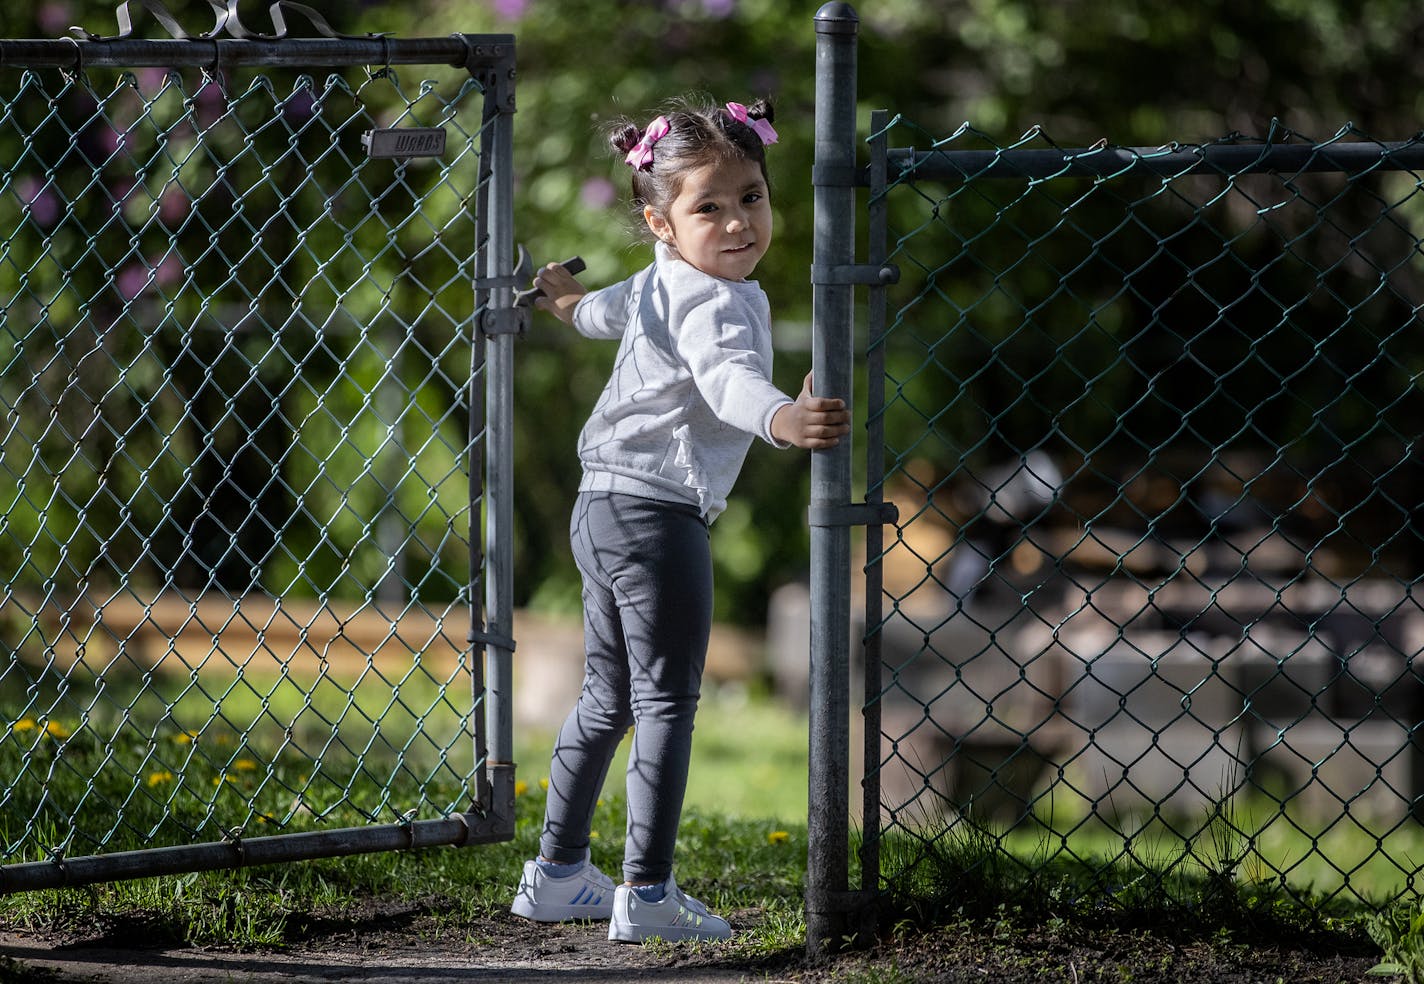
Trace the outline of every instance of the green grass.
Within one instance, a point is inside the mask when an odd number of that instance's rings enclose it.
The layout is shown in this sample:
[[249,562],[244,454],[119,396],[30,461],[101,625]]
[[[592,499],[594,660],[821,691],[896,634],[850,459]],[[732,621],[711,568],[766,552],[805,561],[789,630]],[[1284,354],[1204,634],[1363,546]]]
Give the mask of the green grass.
[[[536,851],[543,796],[534,792],[522,795],[515,839],[507,843],[356,856],[288,865],[119,882],[78,890],[34,892],[8,897],[0,908],[0,920],[13,926],[60,928],[103,920],[142,920],[149,936],[193,943],[245,946],[277,946],[317,925],[356,918],[372,900],[413,905],[426,917],[419,923],[424,934],[464,933],[481,918],[506,911],[523,861]],[[774,830],[766,821],[736,820],[690,807],[686,812],[679,842],[679,880],[693,889],[710,905],[725,910],[755,908],[757,923],[738,945],[752,952],[797,948],[804,942],[804,923],[800,917],[806,854],[805,826]],[[593,860],[606,871],[617,872],[621,865],[624,801],[610,796],[599,805],[594,824]]]
[[[804,822],[807,806],[808,776],[808,723],[804,713],[794,712],[767,697],[740,687],[723,687],[704,696],[696,719],[688,790],[684,801],[688,809],[714,810],[733,819],[769,820],[786,823]],[[520,733],[514,736],[519,775],[532,785],[547,778],[554,736],[550,733]],[[604,796],[622,796],[630,743],[626,740],[621,744],[604,787]]]
[[[59,694],[40,710],[32,697],[7,719],[11,730],[0,736],[0,774],[8,784],[0,808],[0,834],[13,849],[6,862],[41,857],[41,845],[64,844],[70,812],[99,823],[69,844],[71,855],[99,841],[104,852],[188,839],[218,839],[235,816],[253,834],[389,822],[416,802],[423,816],[437,815],[440,803],[462,803],[469,745],[447,685],[406,681],[395,713],[388,686],[369,679],[326,706],[281,686],[231,687],[216,714],[187,692],[192,707],[144,728],[99,714],[74,715]],[[1424,923],[1383,903],[1412,891],[1413,858],[1424,856],[1424,836],[1413,822],[1378,834],[1350,821],[1313,826],[1270,805],[1240,801],[1203,818],[1041,818],[1008,830],[926,816],[914,830],[893,829],[881,844],[885,924],[933,926],[963,918],[1131,922],[1208,931],[1361,934],[1371,910],[1357,896],[1379,903],[1373,931],[1392,946],[1395,964],[1413,958]],[[518,785],[516,838],[509,843],[346,858],[266,868],[121,882],[87,889],[14,895],[0,903],[0,921],[29,926],[88,924],[99,918],[142,921],[146,933],[196,943],[278,946],[324,925],[354,919],[374,900],[405,901],[417,910],[422,934],[468,934],[480,918],[505,911],[521,864],[536,849],[552,735],[517,735]],[[706,696],[698,718],[690,783],[679,840],[679,880],[716,909],[739,912],[738,947],[755,954],[798,949],[804,942],[803,895],[806,873],[807,720],[764,697],[726,689]],[[622,784],[625,741],[594,820],[593,858],[607,872],[620,870],[625,817]],[[371,725],[383,712],[403,727],[424,718],[434,734],[417,742]],[[320,723],[339,713],[348,733],[338,742],[322,741]],[[210,721],[196,738],[182,727],[191,720]],[[295,707],[296,728],[274,726]],[[123,705],[112,690],[104,708]]]

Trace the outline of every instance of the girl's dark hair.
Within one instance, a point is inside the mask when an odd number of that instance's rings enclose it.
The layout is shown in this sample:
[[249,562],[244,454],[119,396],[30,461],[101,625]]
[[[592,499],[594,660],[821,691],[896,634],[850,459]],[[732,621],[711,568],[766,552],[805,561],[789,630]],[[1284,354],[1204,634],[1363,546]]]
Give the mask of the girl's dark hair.
[[[668,121],[669,131],[655,143],[651,168],[632,170],[632,203],[640,213],[646,205],[663,215],[678,195],[687,172],[703,165],[741,159],[756,162],[769,186],[763,142],[751,126],[733,118],[725,108],[702,100],[683,98],[665,107],[661,115]],[[645,126],[626,118],[614,121],[610,130],[610,142],[621,160],[644,138]],[[774,121],[773,108],[768,100],[759,99],[747,106],[748,119]]]

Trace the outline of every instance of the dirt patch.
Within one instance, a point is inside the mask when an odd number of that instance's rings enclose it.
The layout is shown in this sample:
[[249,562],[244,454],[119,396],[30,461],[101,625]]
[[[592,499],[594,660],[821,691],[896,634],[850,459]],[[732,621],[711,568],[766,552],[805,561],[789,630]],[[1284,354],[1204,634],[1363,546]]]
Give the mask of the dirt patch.
[[[1137,984],[1273,984],[1278,981],[1332,984],[1382,980],[1367,973],[1379,958],[1363,942],[1342,940],[1327,946],[1275,939],[1249,945],[1224,939],[1174,940],[1158,932],[1015,926],[966,922],[928,932],[901,931],[872,950],[811,961],[799,948],[766,954],[735,945],[628,946],[609,943],[596,925],[538,926],[501,913],[457,923],[416,904],[372,905],[367,912],[306,917],[290,926],[288,945],[257,950],[194,946],[163,938],[161,923],[127,918],[81,928],[0,931],[0,984],[16,981],[100,981],[121,984],[183,984],[214,979],[253,982],[383,981],[398,984],[442,984],[460,982],[680,981],[689,984],[729,984],[733,982],[955,982],[1133,982]],[[753,925],[757,912],[731,913],[734,926]]]

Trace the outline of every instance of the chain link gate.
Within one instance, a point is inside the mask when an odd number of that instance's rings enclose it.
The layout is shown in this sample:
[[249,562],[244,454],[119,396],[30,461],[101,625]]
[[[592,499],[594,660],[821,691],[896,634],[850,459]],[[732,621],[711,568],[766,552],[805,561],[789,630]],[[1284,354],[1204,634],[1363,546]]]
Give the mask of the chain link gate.
[[0,833],[0,892],[380,850],[509,839],[514,827],[509,689],[511,640],[511,346],[520,324],[513,303],[512,179],[513,37],[463,35],[426,39],[336,36],[316,17],[320,38],[290,38],[274,4],[275,35],[247,31],[230,11],[209,35],[154,41],[131,37],[0,42],[0,295],[0,401],[0,647]]
[[[846,292],[867,283],[867,503],[834,510],[812,501],[813,537],[867,524],[863,621],[864,751],[860,892],[847,892],[846,831],[822,833],[839,851],[808,876],[808,934],[814,947],[842,938],[849,916],[883,890],[905,889],[954,844],[976,845],[983,864],[1023,871],[1074,869],[1121,895],[1195,900],[1213,876],[1250,883],[1323,911],[1339,902],[1379,907],[1417,892],[1415,859],[1424,843],[1424,682],[1415,662],[1424,646],[1424,610],[1414,594],[1424,568],[1420,519],[1424,277],[1420,270],[1424,142],[1381,143],[1348,127],[1321,142],[1276,126],[1260,140],[1237,134],[1206,145],[1064,149],[1036,130],[1006,147],[966,125],[944,139],[882,111],[871,115],[870,166],[854,169],[854,11],[831,3],[818,16],[824,67],[849,78],[825,87],[848,102],[818,102],[817,189],[853,208],[854,185],[868,185],[869,263],[852,264],[844,226],[817,257],[812,280]],[[828,622],[812,661],[831,659],[837,623]],[[828,682],[816,698],[831,707],[853,675]],[[813,803],[847,791],[812,776]],[[848,140],[822,153],[821,118]]]

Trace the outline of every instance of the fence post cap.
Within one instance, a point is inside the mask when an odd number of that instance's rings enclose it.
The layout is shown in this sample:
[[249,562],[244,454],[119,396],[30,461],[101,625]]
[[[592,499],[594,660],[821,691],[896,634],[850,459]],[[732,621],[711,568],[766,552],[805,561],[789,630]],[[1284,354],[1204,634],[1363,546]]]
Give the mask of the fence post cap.
[[853,6],[843,0],[831,0],[820,7],[815,16],[818,33],[856,33],[858,26],[858,16]]

